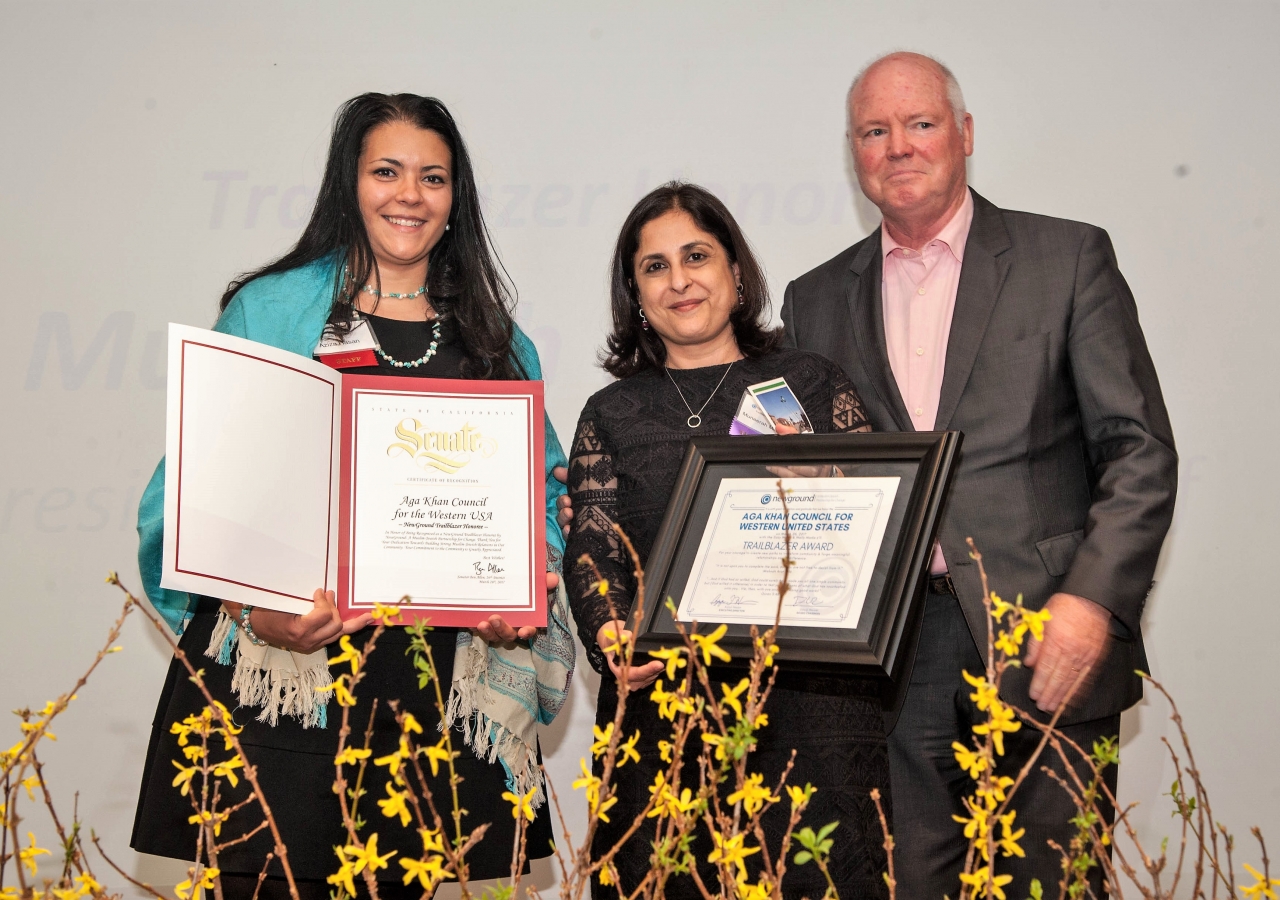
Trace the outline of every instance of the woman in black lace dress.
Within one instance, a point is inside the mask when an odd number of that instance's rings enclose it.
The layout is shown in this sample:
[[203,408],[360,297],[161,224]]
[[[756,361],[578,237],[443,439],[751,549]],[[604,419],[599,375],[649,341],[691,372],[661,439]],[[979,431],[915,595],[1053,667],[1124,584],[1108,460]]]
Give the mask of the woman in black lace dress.
[[[624,223],[614,256],[611,285],[613,322],[605,368],[619,380],[589,398],[580,418],[570,460],[569,483],[573,514],[566,559],[591,555],[610,585],[608,600],[592,589],[593,576],[585,567],[568,568],[567,585],[579,632],[593,667],[602,674],[597,713],[600,728],[614,720],[619,666],[601,651],[625,625],[610,614],[610,602],[624,620],[636,589],[632,566],[612,527],[617,522],[634,543],[643,563],[652,546],[690,436],[697,434],[726,434],[746,386],[784,376],[818,432],[869,431],[859,396],[839,366],[815,354],[780,347],[781,333],[767,328],[769,301],[764,277],[733,217],[718,199],[700,187],[672,182],[643,197]],[[789,784],[813,784],[818,790],[803,822],[816,827],[838,819],[831,869],[841,896],[861,898],[884,895],[882,837],[870,789],[888,793],[889,771],[877,682],[859,677],[788,672],[784,661],[767,706],[768,719],[750,768],[775,784],[795,748],[798,752]],[[649,799],[649,788],[662,765],[656,741],[670,736],[671,723],[661,719],[645,688],[655,680],[663,664],[638,657],[630,671],[630,697],[622,734],[641,732],[641,761],[615,779],[618,801],[594,838],[597,857],[619,839]],[[624,891],[632,891],[649,869],[651,830],[642,827],[615,860]],[[827,884],[814,865],[790,867],[782,884],[785,896],[821,897]],[[789,813],[782,803],[764,821],[769,848],[776,853]],[[700,897],[691,876],[675,876],[667,885],[667,897]],[[712,845],[702,828],[694,854],[704,862]],[[716,884],[715,867],[703,863],[703,883]],[[731,686],[741,678],[741,669],[720,673]],[[616,896],[617,889],[595,886],[597,897]]]

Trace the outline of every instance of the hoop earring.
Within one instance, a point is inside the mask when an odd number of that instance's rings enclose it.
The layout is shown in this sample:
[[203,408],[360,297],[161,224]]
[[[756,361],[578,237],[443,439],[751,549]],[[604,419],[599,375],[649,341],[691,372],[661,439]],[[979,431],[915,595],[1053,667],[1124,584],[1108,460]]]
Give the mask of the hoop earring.
[[639,312],[639,316],[641,320],[643,329],[648,330],[650,329],[650,324],[649,324],[642,308],[637,303],[637,308]]

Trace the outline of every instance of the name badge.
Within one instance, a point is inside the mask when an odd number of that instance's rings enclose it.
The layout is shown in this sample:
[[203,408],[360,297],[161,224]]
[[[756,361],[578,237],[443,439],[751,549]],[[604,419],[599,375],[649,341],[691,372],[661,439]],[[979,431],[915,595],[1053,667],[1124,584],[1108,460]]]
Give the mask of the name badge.
[[346,334],[341,334],[331,325],[326,326],[319,342],[313,352],[314,356],[321,362],[335,369],[377,365],[376,349],[380,346],[367,320],[359,317]]

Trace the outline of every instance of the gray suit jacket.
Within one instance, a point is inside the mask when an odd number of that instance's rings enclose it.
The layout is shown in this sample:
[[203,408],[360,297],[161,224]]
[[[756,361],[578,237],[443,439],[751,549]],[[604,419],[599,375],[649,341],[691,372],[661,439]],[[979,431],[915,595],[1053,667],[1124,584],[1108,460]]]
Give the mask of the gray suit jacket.
[[[1039,608],[1056,590],[1077,594],[1103,605],[1113,614],[1112,637],[1091,691],[1075,701],[1063,724],[1116,714],[1141,698],[1141,682],[1133,670],[1147,668],[1139,624],[1158,555],[1171,520],[1176,490],[1177,458],[1169,420],[1129,288],[1119,272],[1108,234],[1087,224],[999,209],[974,192],[975,211],[965,250],[946,358],[936,429],[964,432],[959,466],[941,522],[939,540],[975,641],[985,654],[987,632],[979,577],[964,540],[971,536],[982,553],[992,589],[1008,599],[1021,592],[1028,606]],[[788,344],[823,354],[843,367],[860,391],[874,430],[913,431],[887,357],[881,294],[882,254],[878,231],[788,285],[782,313]],[[1014,669],[1006,677],[1006,699],[1031,712],[1028,669]]]

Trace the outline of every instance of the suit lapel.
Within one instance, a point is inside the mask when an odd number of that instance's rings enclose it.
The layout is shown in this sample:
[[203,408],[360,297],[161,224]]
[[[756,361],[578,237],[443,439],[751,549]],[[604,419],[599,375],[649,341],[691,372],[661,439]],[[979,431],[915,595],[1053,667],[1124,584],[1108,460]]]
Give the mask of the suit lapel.
[[851,263],[847,297],[858,352],[862,354],[862,365],[870,381],[869,385],[889,412],[899,431],[914,431],[888,359],[881,299],[881,249],[880,232],[878,228],[863,244]]
[[974,191],[974,215],[965,249],[948,343],[935,429],[946,430],[956,410],[974,364],[991,315],[1010,266],[1010,259],[1003,255],[1012,245],[999,210]]

